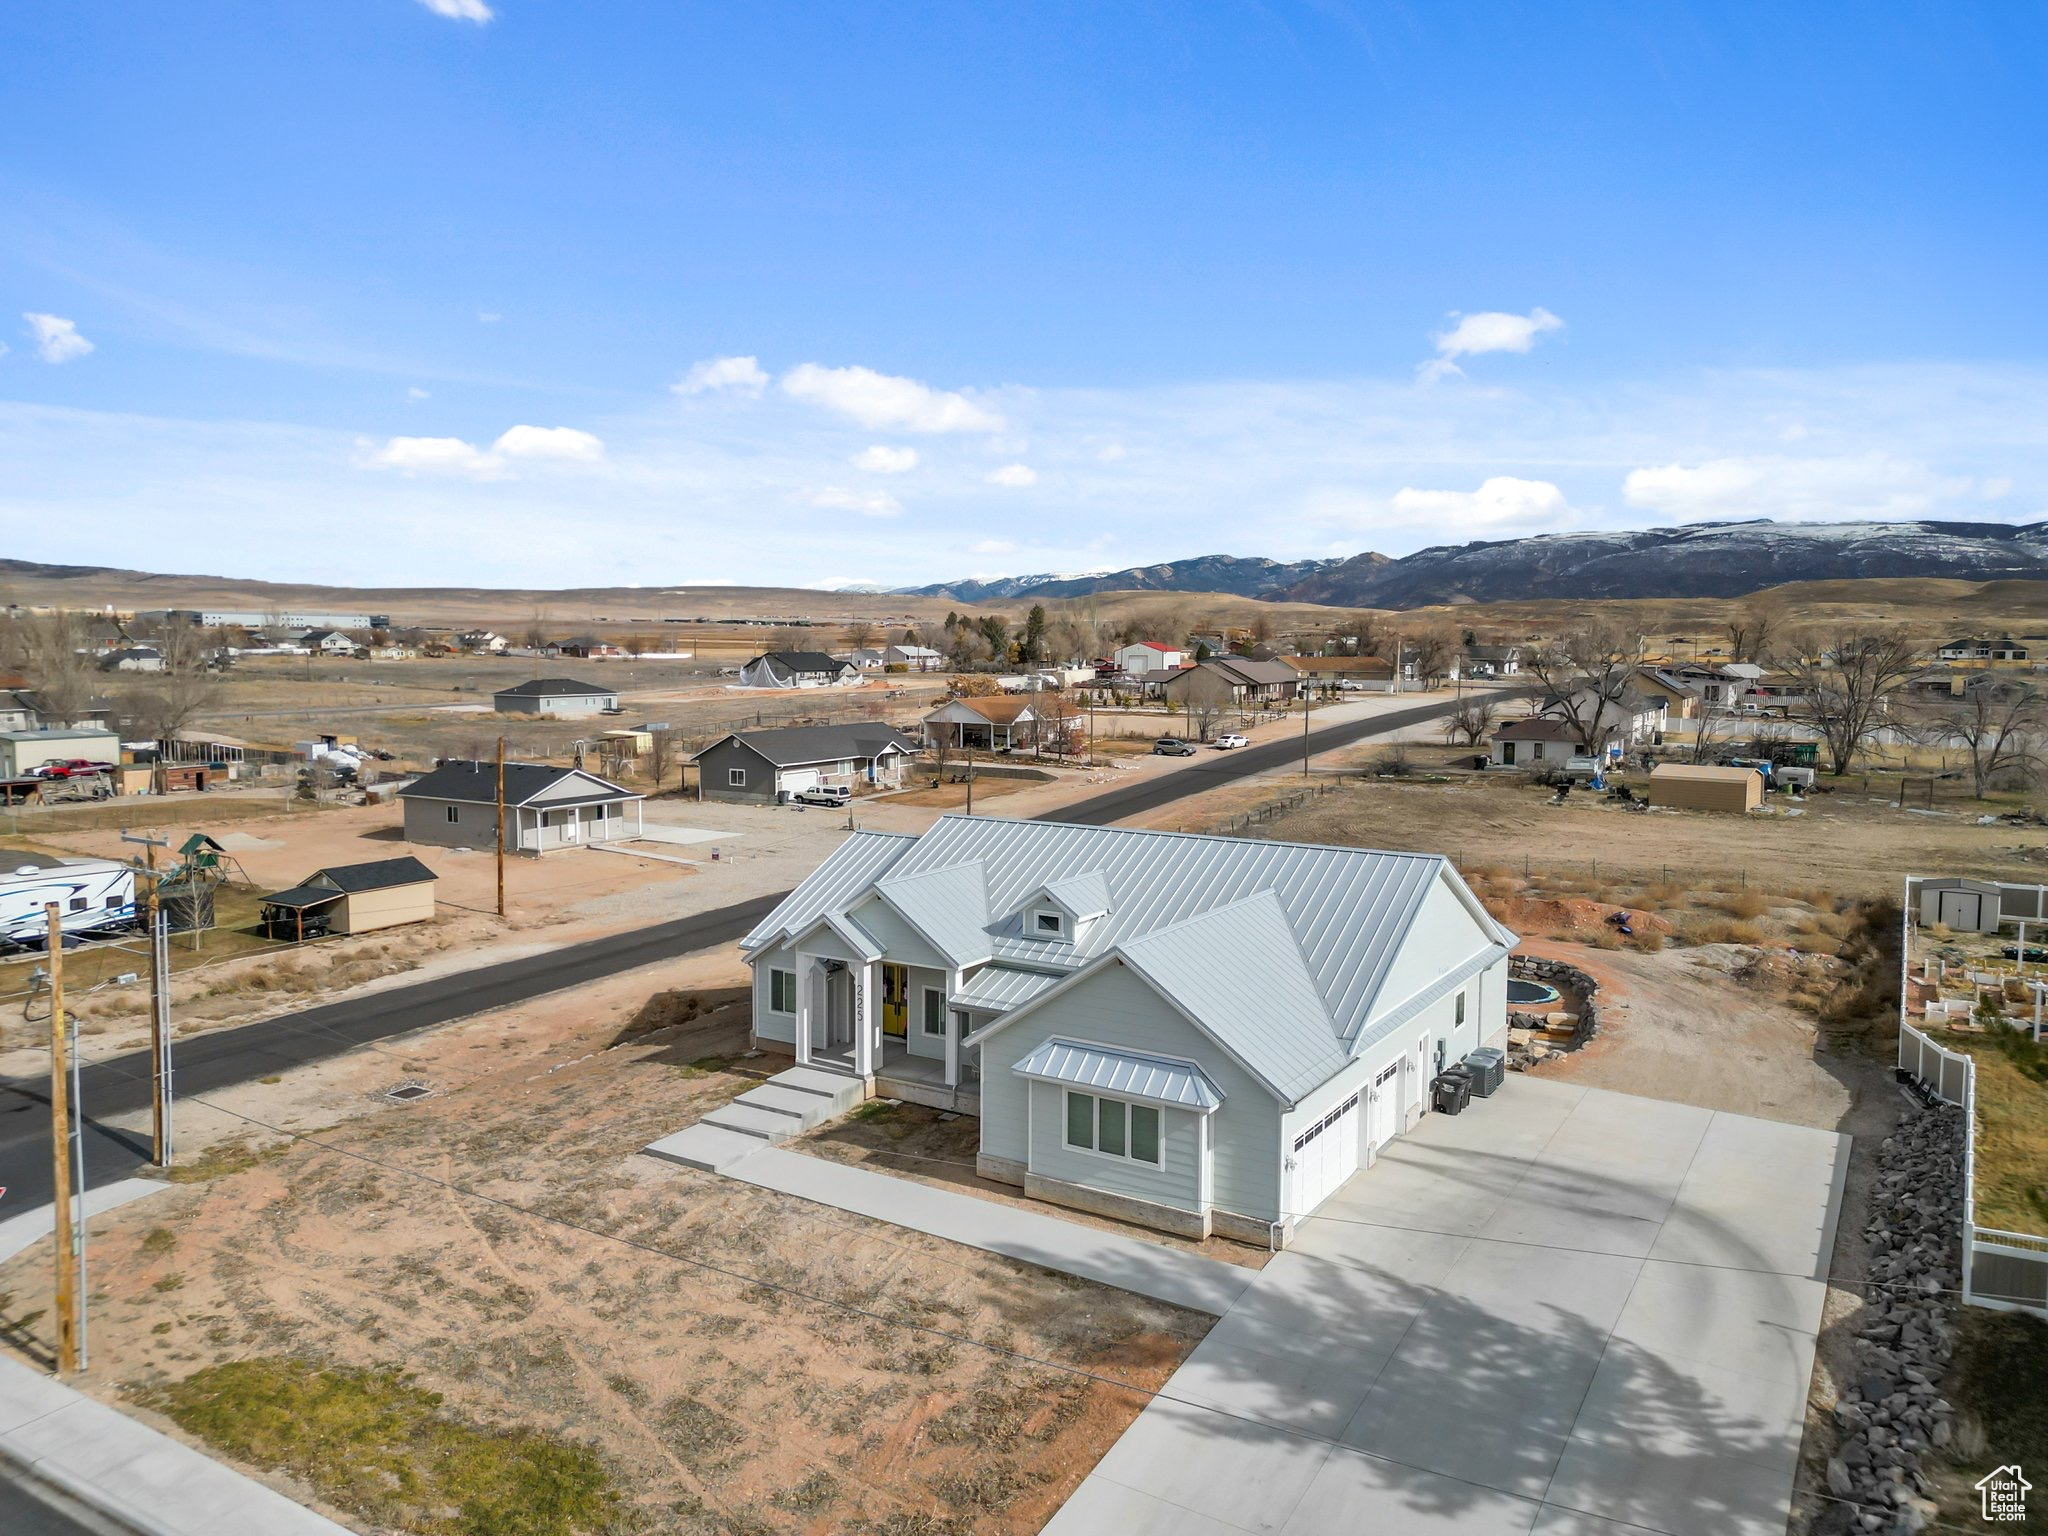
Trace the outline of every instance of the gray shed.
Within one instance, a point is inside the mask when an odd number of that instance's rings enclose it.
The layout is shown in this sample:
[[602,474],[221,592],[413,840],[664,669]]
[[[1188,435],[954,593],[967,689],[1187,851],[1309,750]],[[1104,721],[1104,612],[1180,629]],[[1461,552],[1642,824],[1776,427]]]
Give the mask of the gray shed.
[[1928,926],[1939,923],[1958,931],[1996,933],[2002,921],[2001,888],[1994,883],[1959,877],[1927,879],[1919,883],[1917,892],[1919,921]]

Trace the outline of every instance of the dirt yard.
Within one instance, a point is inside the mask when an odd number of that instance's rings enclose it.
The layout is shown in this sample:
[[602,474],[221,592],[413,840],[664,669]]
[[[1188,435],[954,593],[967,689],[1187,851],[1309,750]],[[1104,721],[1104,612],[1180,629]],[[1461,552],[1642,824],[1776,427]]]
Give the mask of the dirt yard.
[[[182,1121],[188,1144],[215,1139],[190,1181],[93,1223],[94,1392],[180,1435],[184,1419],[212,1429],[233,1450],[285,1442],[226,1428],[222,1367],[308,1373],[325,1386],[272,1413],[306,1412],[385,1367],[442,1396],[434,1415],[455,1430],[522,1431],[557,1457],[588,1447],[618,1503],[605,1532],[1025,1532],[1037,1530],[1142,1405],[1137,1391],[1161,1383],[1207,1326],[1195,1315],[639,1156],[638,1148],[745,1088],[779,1063],[746,1059],[731,959],[696,959],[476,1020],[193,1105]],[[269,1452],[278,1484],[365,1530],[467,1530],[442,1511],[405,1509],[366,1444],[342,1436],[317,1457]],[[0,1338],[30,1360],[47,1350],[47,1256],[37,1250],[0,1269]],[[522,1531],[558,1536],[583,1528],[539,1516]],[[403,1105],[382,1095],[411,1081],[433,1093]]]

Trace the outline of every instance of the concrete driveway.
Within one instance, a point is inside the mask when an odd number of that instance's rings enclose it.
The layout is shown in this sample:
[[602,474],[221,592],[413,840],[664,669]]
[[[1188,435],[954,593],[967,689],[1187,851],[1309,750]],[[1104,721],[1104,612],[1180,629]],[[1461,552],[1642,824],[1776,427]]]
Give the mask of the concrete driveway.
[[1649,1531],[1681,1536],[1780,1536],[1786,1524],[1848,1139],[1818,1131],[1511,1074],[1503,1090],[1457,1117],[1430,1116],[1336,1194],[1232,1307],[1046,1528],[1050,1536],[1304,1536],[1372,1531],[1612,1536]]

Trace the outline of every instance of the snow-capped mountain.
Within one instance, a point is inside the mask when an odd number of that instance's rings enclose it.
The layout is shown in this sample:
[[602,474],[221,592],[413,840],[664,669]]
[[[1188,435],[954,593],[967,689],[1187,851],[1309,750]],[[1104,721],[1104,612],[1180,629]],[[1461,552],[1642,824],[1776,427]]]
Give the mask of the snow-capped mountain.
[[1398,559],[1370,552],[1345,559],[1288,562],[1220,556],[1078,576],[1048,574],[946,583],[909,590],[971,602],[1080,596],[1121,589],[1214,592],[1344,606],[1406,608],[1465,601],[1497,602],[1567,595],[1588,598],[1733,597],[1783,583],[1885,577],[1947,577],[1976,580],[2048,578],[2048,523],[1880,522],[1792,523],[1758,520],[1694,524],[1665,529],[1555,534],[1432,547]]

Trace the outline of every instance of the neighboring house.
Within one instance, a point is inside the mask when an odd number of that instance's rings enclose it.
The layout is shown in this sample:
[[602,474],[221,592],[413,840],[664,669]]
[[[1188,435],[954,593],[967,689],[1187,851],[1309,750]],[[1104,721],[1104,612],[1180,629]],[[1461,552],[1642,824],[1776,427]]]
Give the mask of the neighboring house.
[[1630,677],[1630,690],[1645,699],[1664,705],[1665,721],[1693,719],[1702,712],[1703,702],[1699,679],[1679,669],[1646,666],[1637,669]]
[[1938,659],[1947,663],[1970,662],[2016,662],[2029,660],[2029,649],[2023,644],[2008,635],[1994,638],[1965,637],[1952,640],[1942,645],[1937,652]]
[[740,669],[739,682],[744,687],[787,689],[858,685],[863,680],[859,669],[850,663],[820,652],[768,652],[744,664]]
[[1622,750],[1618,726],[1611,721],[1603,726],[1599,753],[1584,738],[1584,733],[1559,716],[1532,715],[1502,723],[1491,736],[1489,760],[1496,767],[1527,767],[1541,762],[1560,766],[1571,757],[1614,756]]
[[556,648],[557,655],[578,659],[608,659],[621,657],[626,654],[620,646],[591,635],[582,635],[562,641]]
[[321,629],[310,631],[300,637],[298,644],[315,653],[332,656],[353,656],[359,648],[357,642],[347,634],[334,630]]
[[1333,654],[1329,655],[1293,655],[1281,658],[1297,675],[1303,687],[1393,691],[1394,668],[1390,662],[1375,655]]
[[1030,743],[1038,715],[1030,695],[997,695],[953,698],[922,718],[927,739],[934,747],[1002,751]]
[[1641,692],[1631,680],[1612,688],[1603,707],[1592,686],[1583,686],[1566,694],[1553,694],[1540,705],[1539,713],[1590,723],[1597,718],[1603,737],[1612,725],[1622,748],[1650,744],[1660,739],[1667,722],[1665,699]]
[[[507,761],[504,767],[504,846],[508,851],[538,854],[594,843],[639,837],[642,797],[585,770]],[[404,808],[405,840],[433,846],[491,848],[496,822],[497,764],[484,760],[448,760],[397,791]]]
[[1285,1244],[1296,1224],[1428,1110],[1432,1078],[1482,1044],[1505,1046],[1507,957],[1514,942],[1442,857],[1118,828],[947,816],[921,836],[856,832],[740,943],[754,973],[754,1041],[793,1049],[800,1064],[854,1073],[884,1092],[979,1112],[978,1173],[1045,1199],[1179,1233]]
[[1167,699],[1188,708],[1275,708],[1292,704],[1302,680],[1294,668],[1281,661],[1260,661],[1228,654],[1197,663],[1166,677],[1161,691]]
[[862,671],[879,671],[885,666],[886,651],[875,648],[862,648],[851,651],[841,658]]
[[616,711],[619,707],[617,694],[598,685],[567,678],[537,679],[495,692],[493,696],[496,712],[536,715],[551,715],[560,718],[581,718]]
[[115,732],[101,727],[54,727],[0,732],[0,778],[9,779],[23,778],[45,764],[75,759],[117,764],[121,761],[120,738]]
[[473,653],[496,654],[502,653],[509,643],[506,638],[488,630],[469,630],[456,635],[454,642],[459,649]]
[[41,724],[40,716],[31,695],[20,687],[0,688],[0,730],[9,731],[33,730]]
[[1191,659],[1182,648],[1154,641],[1143,641],[1123,646],[1112,652],[1111,659],[1115,666],[1129,678],[1142,681],[1152,680],[1163,674],[1178,671]]
[[1516,677],[1521,674],[1521,647],[1512,645],[1494,645],[1472,644],[1463,647],[1460,655],[1454,662],[1453,677],[1462,676],[1467,679]]
[[356,934],[435,918],[436,874],[416,858],[409,856],[323,868],[293,888],[262,898],[261,919],[269,937],[296,939],[323,934]]
[[101,671],[132,673],[159,673],[165,669],[165,661],[160,651],[149,645],[122,648],[108,652],[99,659],[98,666]]
[[876,722],[763,730],[729,734],[690,759],[698,769],[699,799],[771,803],[818,786],[866,784],[890,787],[900,784],[904,764],[918,752],[917,744],[894,729]]
[[941,652],[921,645],[895,644],[887,647],[884,652],[884,666],[902,665],[911,672],[928,672],[943,669],[944,658]]

